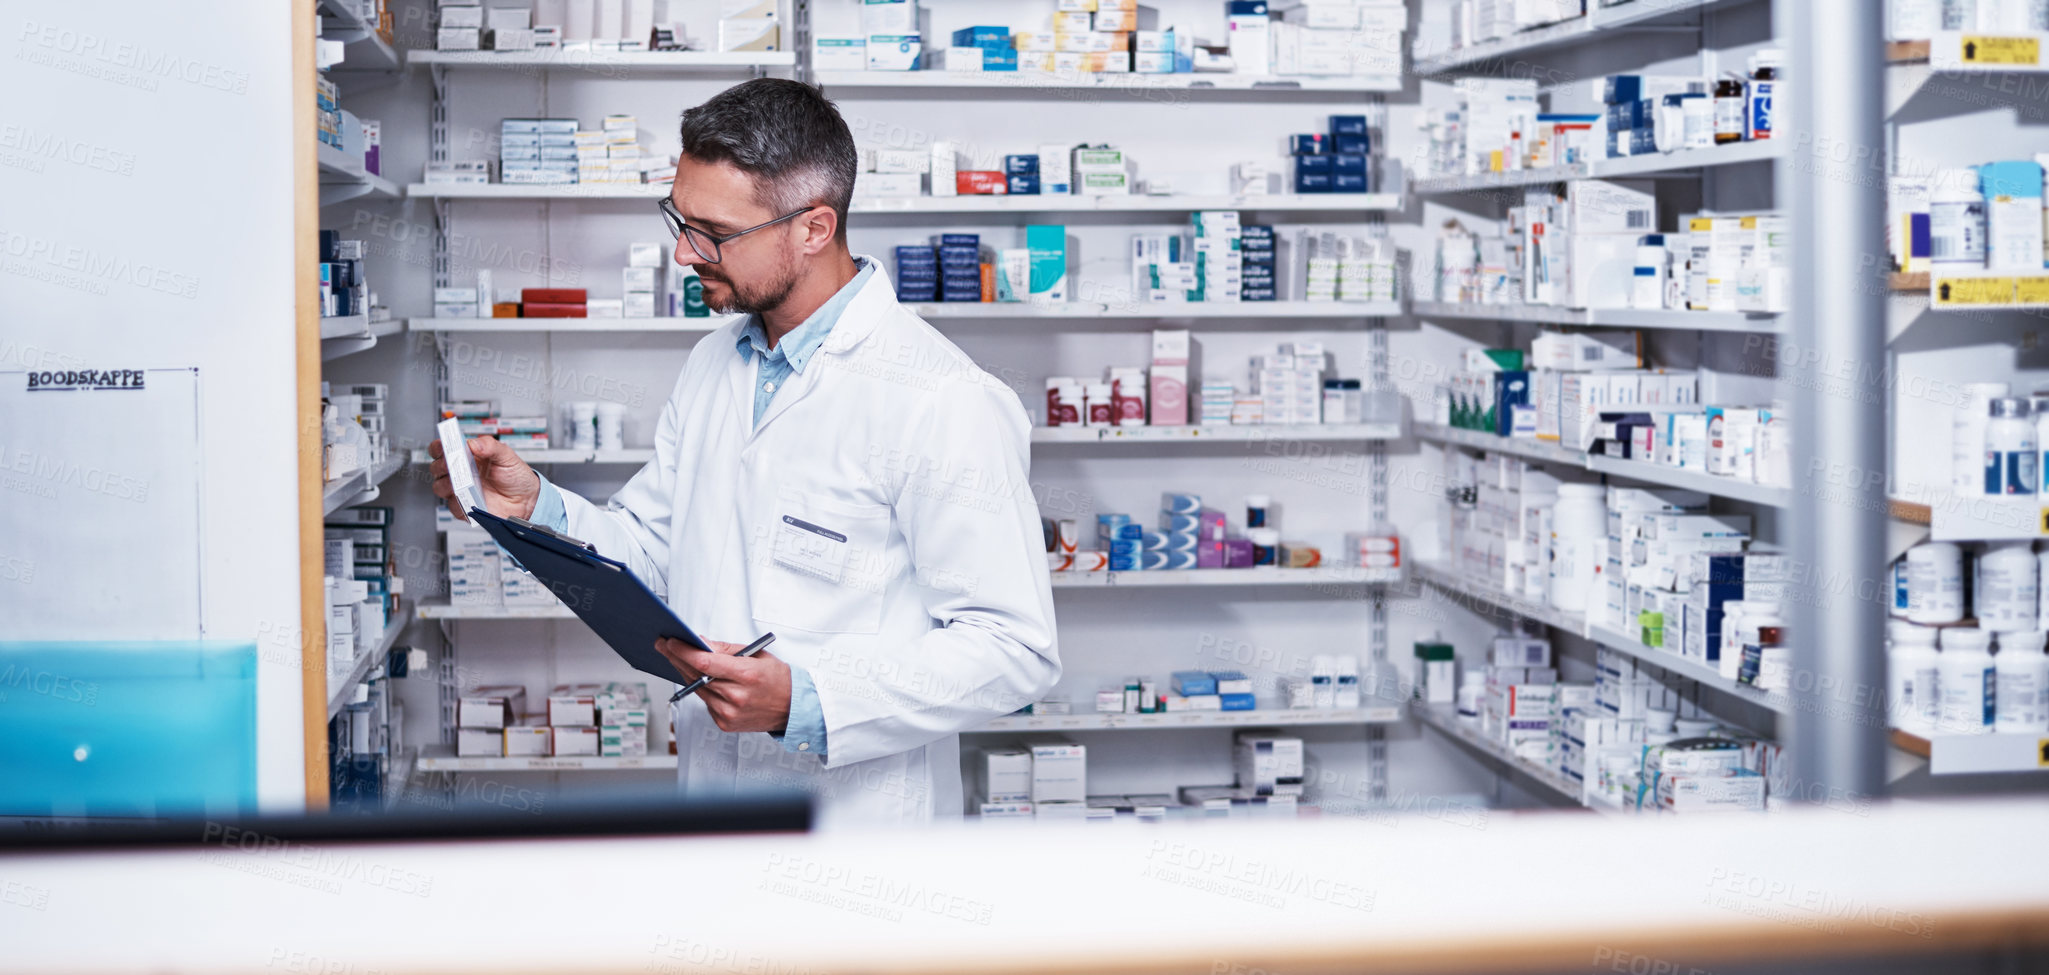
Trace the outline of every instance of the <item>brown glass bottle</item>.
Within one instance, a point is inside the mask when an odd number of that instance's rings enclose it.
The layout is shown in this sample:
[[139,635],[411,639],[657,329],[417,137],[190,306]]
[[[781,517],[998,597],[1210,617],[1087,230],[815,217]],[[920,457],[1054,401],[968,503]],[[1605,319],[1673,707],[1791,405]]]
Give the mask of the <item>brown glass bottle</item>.
[[1717,145],[1743,141],[1745,130],[1746,104],[1745,86],[1741,79],[1731,76],[1725,76],[1717,82],[1713,92],[1715,111],[1715,141]]

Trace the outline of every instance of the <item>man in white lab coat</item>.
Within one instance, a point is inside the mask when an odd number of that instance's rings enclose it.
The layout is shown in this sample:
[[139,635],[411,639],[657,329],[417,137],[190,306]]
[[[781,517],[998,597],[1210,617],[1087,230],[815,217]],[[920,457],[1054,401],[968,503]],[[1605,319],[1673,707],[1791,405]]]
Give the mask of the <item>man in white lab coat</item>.
[[[681,163],[661,213],[676,237],[675,262],[696,268],[713,309],[743,314],[695,345],[654,432],[655,458],[602,507],[554,486],[492,437],[470,440],[489,510],[559,529],[626,563],[707,640],[720,640],[710,655],[667,640],[661,649],[686,673],[716,679],[675,706],[680,779],[686,796],[717,796],[758,787],[800,787],[816,793],[824,822],[920,822],[960,812],[958,733],[1038,699],[1060,676],[1044,536],[1028,480],[1029,424],[1016,395],[897,301],[886,268],[848,250],[845,223],[859,158],[847,125],[818,90],[786,79],[758,79],[733,87],[683,114]],[[773,651],[742,659],[732,651],[772,630]],[[452,496],[436,444],[435,493]]]

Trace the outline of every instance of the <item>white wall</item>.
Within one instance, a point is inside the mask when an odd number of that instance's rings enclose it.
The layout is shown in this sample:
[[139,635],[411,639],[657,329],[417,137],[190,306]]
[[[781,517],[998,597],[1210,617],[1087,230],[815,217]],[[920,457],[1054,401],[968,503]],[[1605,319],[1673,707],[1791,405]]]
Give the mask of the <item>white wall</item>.
[[[258,795],[265,810],[293,810],[303,799],[298,623],[299,619],[293,292],[292,122],[289,6],[244,0],[195,18],[184,6],[129,0],[91,5],[15,4],[0,22],[0,88],[9,92],[0,117],[0,368],[197,367],[200,374],[202,628],[206,638],[263,643],[258,674]],[[56,564],[70,558],[62,525],[31,542],[30,559]],[[74,638],[94,639],[102,620],[78,619]]]

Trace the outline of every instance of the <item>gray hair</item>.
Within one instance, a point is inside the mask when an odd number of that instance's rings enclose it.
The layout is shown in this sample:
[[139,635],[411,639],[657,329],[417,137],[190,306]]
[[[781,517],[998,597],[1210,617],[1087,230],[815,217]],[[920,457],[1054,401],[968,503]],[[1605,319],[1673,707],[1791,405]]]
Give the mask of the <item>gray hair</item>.
[[681,119],[682,151],[698,161],[729,163],[754,178],[759,202],[779,216],[807,206],[829,205],[838,217],[838,239],[845,240],[847,215],[860,160],[849,129],[837,110],[818,88],[789,79],[759,78],[736,85],[683,112]]

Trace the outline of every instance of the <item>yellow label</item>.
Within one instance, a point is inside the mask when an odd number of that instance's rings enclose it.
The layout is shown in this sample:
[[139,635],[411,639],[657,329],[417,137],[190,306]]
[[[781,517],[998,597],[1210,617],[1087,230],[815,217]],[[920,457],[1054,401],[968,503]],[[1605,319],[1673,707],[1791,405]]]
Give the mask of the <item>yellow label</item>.
[[1741,228],[1747,230],[1755,230],[1757,223],[1757,217],[1743,217],[1741,220]]
[[1498,173],[1504,171],[1503,162],[1503,155],[1499,150],[1490,152],[1490,171]]
[[2039,533],[2049,537],[2049,507],[2045,507],[2040,510],[2040,528]]
[[2042,767],[2049,768],[2049,739],[2040,739],[2038,742],[2038,767]]
[[2017,279],[2009,277],[1937,279],[1933,286],[1933,304],[1938,307],[1965,305],[2002,305],[2013,303]]
[[1689,221],[1689,232],[1706,232],[1712,229],[1712,218],[1694,218]]
[[2034,37],[2016,37],[1976,35],[1963,35],[1960,40],[1960,61],[1967,64],[2008,65],[2037,65],[2040,60],[2040,41]]
[[2022,304],[2049,304],[2049,276],[2019,277],[2017,284],[2016,302]]

